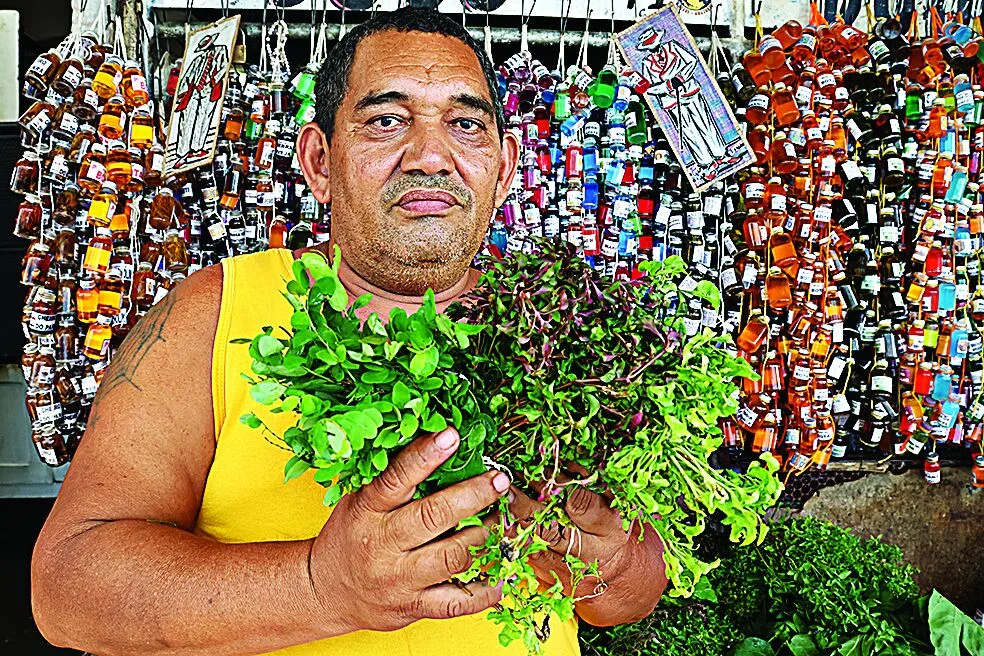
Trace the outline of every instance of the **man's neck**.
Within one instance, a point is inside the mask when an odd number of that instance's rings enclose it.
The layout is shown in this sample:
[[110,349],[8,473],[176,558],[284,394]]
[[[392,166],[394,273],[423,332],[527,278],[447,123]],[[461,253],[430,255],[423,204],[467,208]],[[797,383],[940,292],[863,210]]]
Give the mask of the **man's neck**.
[[[369,305],[356,312],[362,320],[375,311],[385,321],[393,307],[400,307],[409,314],[415,312],[423,302],[423,295],[409,295],[397,293],[378,287],[359,274],[346,260],[342,253],[339,268],[339,278],[352,300],[366,294],[372,294],[372,299]],[[447,306],[472,289],[476,283],[480,274],[477,270],[470,268],[457,282],[446,289],[435,292],[435,303],[439,312],[443,312]],[[314,247],[333,261],[334,255],[333,242],[329,241],[325,244]]]

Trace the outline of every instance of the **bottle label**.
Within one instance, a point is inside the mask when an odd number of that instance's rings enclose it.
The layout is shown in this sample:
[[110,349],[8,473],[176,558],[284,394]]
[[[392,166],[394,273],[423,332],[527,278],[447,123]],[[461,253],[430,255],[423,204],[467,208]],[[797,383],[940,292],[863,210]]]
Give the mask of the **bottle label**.
[[256,199],[256,205],[263,208],[272,207],[274,203],[274,191],[269,191],[257,192]]
[[53,382],[55,370],[53,366],[47,365],[39,365],[35,373],[33,384],[36,386],[48,386]]
[[771,209],[776,212],[786,213],[787,207],[787,196],[776,193],[771,195],[770,203]]
[[67,178],[69,174],[69,168],[67,160],[65,156],[60,153],[53,158],[49,168],[49,178],[59,180],[63,180]]
[[899,173],[904,172],[904,163],[901,158],[895,157],[889,157],[886,163],[887,170],[890,172],[895,172]]
[[28,73],[40,77],[44,76],[51,68],[53,64],[50,60],[44,57],[38,57],[32,64],[29,69]]
[[130,85],[133,92],[142,93],[148,93],[148,85],[143,75],[137,74],[133,74],[130,78]]
[[51,314],[40,312],[35,310],[31,312],[28,326],[30,331],[34,333],[53,333],[55,329],[57,321],[56,315],[52,313]]
[[94,160],[90,160],[86,169],[84,177],[87,179],[92,180],[101,184],[106,180],[106,168],[99,162]]
[[765,187],[763,183],[750,183],[745,186],[745,195],[746,201],[750,199],[760,199],[764,197]]
[[832,448],[831,455],[832,458],[838,459],[842,458],[846,455],[847,445],[843,444],[835,443]]
[[81,83],[83,75],[82,71],[73,66],[69,66],[62,75],[62,79],[68,87],[74,89]]
[[51,119],[47,109],[43,109],[27,124],[26,129],[30,132],[40,135],[45,132],[50,125]]
[[209,234],[213,240],[221,240],[227,235],[224,223],[221,221],[216,221],[208,226],[207,231],[208,229]]
[[60,418],[62,414],[61,403],[53,403],[37,407],[37,421],[45,423],[53,422]]
[[925,479],[928,484],[937,484],[941,482],[941,473],[940,469],[935,471],[924,471]]
[[810,374],[810,370],[808,366],[800,364],[798,364],[794,367],[793,376],[795,379],[805,380],[809,379]]
[[747,104],[747,108],[756,109],[761,109],[763,110],[767,108],[769,104],[769,96],[762,94],[756,94],[749,100]]
[[821,88],[831,87],[836,85],[836,80],[835,76],[831,73],[823,73],[817,77],[818,86]]
[[92,271],[107,272],[111,253],[110,251],[102,248],[94,247],[91,244],[86,251],[83,263],[83,268]]
[[887,393],[891,393],[892,389],[892,378],[888,376],[880,376],[872,376],[871,381],[871,387],[872,391]]
[[797,87],[794,97],[797,104],[802,106],[808,104],[812,96],[812,92],[810,88],[802,85]]
[[735,414],[735,418],[737,422],[745,426],[753,426],[758,419],[759,415],[753,410],[747,406],[743,406],[737,410]]

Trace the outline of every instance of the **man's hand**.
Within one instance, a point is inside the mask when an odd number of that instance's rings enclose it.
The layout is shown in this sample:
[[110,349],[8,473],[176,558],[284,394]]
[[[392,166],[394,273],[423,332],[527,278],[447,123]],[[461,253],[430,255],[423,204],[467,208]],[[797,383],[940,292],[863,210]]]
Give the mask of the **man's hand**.
[[[648,530],[642,543],[638,541],[639,527],[634,528],[631,535],[622,529],[621,517],[610,505],[610,500],[575,484],[568,495],[565,510],[577,530],[555,525],[543,528],[538,534],[548,543],[548,549],[531,556],[531,564],[542,582],[551,586],[555,581],[554,572],[563,584],[566,594],[572,594],[570,572],[563,558],[568,552],[587,563],[597,561],[606,587],[602,594],[594,596],[595,588],[600,582],[591,576],[583,579],[573,596],[586,598],[576,603],[576,611],[581,618],[594,626],[607,626],[638,621],[653,611],[666,585],[661,543],[654,531]],[[521,522],[529,518],[543,505],[513,487],[510,509]]]
[[[319,598],[336,602],[329,605],[335,610],[343,608],[352,630],[368,629],[382,631],[400,629],[421,618],[447,618],[477,613],[500,601],[502,591],[479,582],[460,587],[446,582],[452,575],[466,571],[474,560],[468,547],[483,544],[489,532],[483,527],[469,527],[438,541],[438,537],[455,527],[461,519],[475,515],[493,503],[509,489],[509,477],[499,472],[489,472],[459,483],[430,496],[412,501],[415,488],[454,453],[459,443],[458,433],[450,428],[437,434],[419,437],[404,448],[372,483],[340,500],[311,549],[310,566],[312,585]],[[328,589],[330,580],[336,589]]]

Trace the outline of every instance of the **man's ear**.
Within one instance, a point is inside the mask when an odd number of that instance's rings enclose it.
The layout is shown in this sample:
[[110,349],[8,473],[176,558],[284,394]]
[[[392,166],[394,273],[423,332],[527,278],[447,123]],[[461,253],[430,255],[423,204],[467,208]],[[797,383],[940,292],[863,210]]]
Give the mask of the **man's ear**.
[[517,167],[520,150],[520,143],[513,132],[506,131],[502,139],[501,160],[498,175],[495,202],[495,207],[501,207],[509,193],[513,179],[517,172]]
[[298,159],[305,178],[314,196],[319,203],[325,204],[331,202],[329,162],[329,147],[324,133],[314,121],[302,127],[297,137],[296,148]]

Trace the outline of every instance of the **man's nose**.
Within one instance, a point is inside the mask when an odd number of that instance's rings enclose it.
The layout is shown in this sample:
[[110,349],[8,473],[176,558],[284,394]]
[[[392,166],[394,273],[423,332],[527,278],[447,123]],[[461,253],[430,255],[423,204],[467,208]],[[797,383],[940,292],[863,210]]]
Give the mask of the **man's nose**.
[[415,121],[411,128],[408,142],[401,161],[401,171],[405,173],[418,173],[426,175],[449,175],[456,169],[446,131],[441,123],[426,121]]

